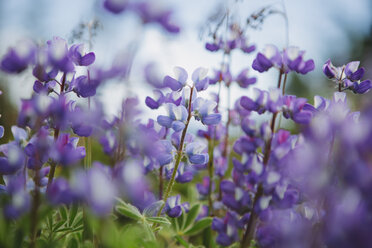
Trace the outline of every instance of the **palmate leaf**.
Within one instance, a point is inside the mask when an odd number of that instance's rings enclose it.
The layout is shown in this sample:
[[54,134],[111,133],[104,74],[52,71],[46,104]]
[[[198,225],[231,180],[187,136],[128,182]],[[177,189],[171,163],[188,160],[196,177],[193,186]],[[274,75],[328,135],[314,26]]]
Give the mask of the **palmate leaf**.
[[213,219],[210,217],[206,217],[197,222],[190,228],[186,231],[185,230],[184,234],[190,236],[194,235],[198,233],[204,229],[211,225]]
[[197,204],[193,206],[187,214],[186,219],[184,224],[183,229],[186,229],[185,230],[189,228],[189,226],[193,224],[199,213],[200,209],[200,204]]
[[139,221],[139,220],[144,219],[142,215],[136,207],[128,203],[126,203],[120,199],[118,199],[119,203],[116,207],[117,212],[132,219]]
[[159,224],[164,224],[169,225],[172,223],[165,217],[146,217],[146,221]]

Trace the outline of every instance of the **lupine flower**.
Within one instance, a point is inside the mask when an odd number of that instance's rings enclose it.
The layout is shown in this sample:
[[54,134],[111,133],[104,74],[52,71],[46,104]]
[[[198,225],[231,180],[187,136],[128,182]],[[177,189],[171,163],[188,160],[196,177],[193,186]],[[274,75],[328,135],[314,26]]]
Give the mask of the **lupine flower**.
[[182,211],[183,209],[186,213],[188,211],[189,207],[188,203],[181,203],[181,200],[180,195],[176,195],[178,196],[173,196],[169,197],[165,205],[164,210],[164,211],[169,217],[173,218],[177,218],[182,215]]
[[225,218],[221,219],[222,218],[214,218],[212,224],[212,229],[218,232],[217,240],[217,243],[223,246],[228,246],[235,242],[239,239],[236,225],[237,223],[237,219],[236,217],[233,213],[228,211],[226,214]]
[[59,37],[53,37],[53,39],[47,42],[48,46],[48,57],[50,61],[51,64],[60,70],[64,72],[70,72],[74,70],[74,66],[68,55],[68,49],[67,44],[65,40]]
[[89,206],[96,215],[102,216],[107,214],[111,211],[115,201],[115,198],[117,195],[116,189],[110,177],[103,167],[96,164],[86,172],[78,172],[74,174],[72,181],[70,184],[72,190],[79,198],[84,200]]
[[54,146],[51,152],[51,156],[55,162],[62,164],[60,165],[66,166],[74,164],[85,157],[86,154],[84,146],[77,146],[78,142],[79,139],[76,137],[72,137],[71,138],[69,134],[61,134],[56,141]]
[[222,198],[222,202],[229,208],[241,214],[247,212],[252,202],[252,200],[249,193],[242,188],[241,187],[237,187],[233,182],[227,180],[223,180],[220,185],[222,193],[223,193]]
[[66,179],[62,178],[56,178],[52,183],[48,189],[47,194],[48,200],[49,200],[51,204],[57,205],[61,204],[65,204],[67,205],[73,202],[77,197],[72,190],[69,183]]
[[145,23],[157,23],[161,25],[165,30],[171,33],[177,33],[180,31],[180,27],[174,23],[172,19],[171,20],[172,15],[172,11],[165,9],[160,8],[162,7],[156,6],[155,6],[153,2],[149,1],[145,1],[134,4],[133,8],[138,14],[141,18],[144,24]]
[[229,66],[223,66],[221,70],[214,70],[214,76],[209,78],[209,84],[213,85],[217,83],[217,82],[221,82],[221,81],[225,82],[226,85],[230,85],[230,84],[233,80],[233,78],[229,69]]
[[23,71],[27,68],[29,64],[34,63],[35,59],[36,51],[36,47],[34,43],[32,41],[28,40],[23,40],[17,44],[16,48],[11,48],[3,58],[0,63],[0,69],[6,72],[11,73],[19,73]]
[[[192,181],[194,174],[191,166],[186,164],[186,163],[181,162],[176,173],[176,177],[175,178],[178,183],[186,183]],[[174,168],[168,169],[168,167],[166,167],[167,171],[166,175],[168,180],[171,179],[171,178]]]
[[25,165],[25,156],[23,150],[18,146],[14,144],[7,144],[6,148],[5,146],[1,147],[1,152],[3,152],[5,156],[6,157],[0,157],[0,174],[8,175],[9,174],[13,174],[15,173]]
[[243,88],[247,88],[250,85],[255,84],[257,79],[253,77],[248,77],[248,69],[244,69],[236,76],[235,80],[239,85],[239,86]]
[[204,68],[198,68],[193,72],[192,76],[192,80],[196,89],[198,92],[207,89],[209,84],[209,79],[207,76],[208,70]]
[[221,114],[217,113],[215,113],[214,109],[216,108],[217,104],[216,102],[209,100],[205,100],[204,98],[198,97],[193,101],[192,106],[192,110],[194,115],[197,120],[201,120],[202,123],[206,125],[214,125],[218,124],[221,120]]
[[344,65],[340,67],[335,67],[329,59],[323,66],[323,71],[326,76],[334,81],[338,84],[341,84],[342,89],[348,89],[352,90],[355,94],[363,94],[369,91],[370,88],[372,88],[372,84],[370,80],[361,81],[365,71],[363,67],[358,69],[360,62],[356,61],[349,62],[346,66]]
[[4,127],[0,125],[0,137],[1,139],[4,135]]
[[104,7],[109,11],[115,14],[118,14],[122,12],[127,8],[129,4],[129,0],[105,0],[104,3]]
[[262,53],[258,53],[256,59],[254,60],[252,65],[253,69],[262,72],[269,70],[271,67],[275,67],[280,70],[286,73],[291,72],[289,71],[294,71],[298,73],[305,74],[311,71],[315,68],[313,60],[309,60],[305,61],[303,59],[303,55],[305,52],[296,47],[291,46],[283,50],[282,55],[279,51],[274,45],[266,45]]
[[[205,196],[207,196],[209,193],[209,186],[211,182],[210,178],[208,177],[203,177],[202,182],[203,183],[200,183],[196,184],[196,187],[200,195]],[[212,183],[212,190],[214,190],[214,186],[215,186],[213,182]]]
[[157,160],[160,165],[161,166],[171,164],[169,163],[173,162],[176,150],[174,146],[172,145],[170,141],[166,140],[161,140],[156,143],[159,148],[159,152],[157,156]]
[[204,164],[208,162],[209,158],[209,156],[207,152],[207,146],[200,142],[194,142],[186,145],[186,152],[189,162],[193,164]]
[[76,92],[77,95],[85,98],[94,96],[96,93],[97,87],[98,87],[100,83],[99,81],[94,79],[90,79],[89,77],[82,75],[84,76],[80,76],[74,80],[71,84],[71,86],[74,92]]
[[146,65],[144,69],[144,75],[147,82],[148,83],[152,86],[156,88],[161,89],[166,87],[168,87],[163,84],[163,81],[158,73],[158,71],[155,64],[154,63],[150,63]]
[[69,52],[69,56],[76,65],[83,66],[88,66],[95,62],[95,54],[92,52],[83,55],[84,50],[84,46],[83,44],[79,44],[77,45],[72,45],[69,49],[68,54]]
[[268,110],[269,111],[273,113],[277,112],[281,109],[283,102],[282,96],[279,89],[270,89],[270,91],[265,91],[255,88],[254,89],[254,93],[252,98],[247,97],[243,96],[240,101],[240,105],[244,108],[249,111],[255,111],[261,114]]
[[305,52],[300,50],[298,47],[291,46],[283,50],[283,64],[287,67],[286,69],[290,71],[294,71],[298,73],[305,74],[315,69],[314,61],[312,60],[303,61],[303,55]]
[[158,116],[157,120],[160,125],[168,128],[172,128],[173,130],[177,132],[182,130],[185,128],[185,124],[187,119],[188,113],[185,107],[181,105],[179,106],[175,106],[177,105],[170,103],[166,103],[165,106],[168,113],[167,117],[163,115]]
[[6,179],[7,185],[5,191],[10,197],[10,201],[4,206],[3,211],[5,217],[9,219],[15,219],[19,217],[30,209],[30,196],[28,192],[24,189],[25,181],[24,174],[23,176],[21,173],[18,174]]
[[[173,91],[177,91],[181,89],[186,85],[188,76],[187,72],[183,68],[179,67],[175,67],[174,70],[175,77],[166,76],[164,79],[163,84],[168,87],[172,89]],[[209,80],[207,76],[207,69],[203,68],[198,68],[193,72],[192,76],[192,80],[197,91],[205,90],[208,86],[209,84]]]
[[260,51],[257,55],[256,59],[253,61],[252,68],[257,71],[262,72],[269,70],[270,68],[274,66],[278,68],[282,67],[282,58],[276,46],[272,45],[266,45],[262,53]]
[[283,115],[285,118],[289,118],[293,119],[296,123],[305,124],[309,123],[312,117],[312,113],[311,111],[307,111],[304,107],[307,101],[307,99],[303,98],[298,98],[294,96],[290,96],[286,95],[285,97],[284,95]]
[[158,109],[165,100],[165,98],[163,94],[160,90],[155,90],[153,91],[154,95],[154,98],[148,97],[146,97],[145,102],[148,107],[152,109]]

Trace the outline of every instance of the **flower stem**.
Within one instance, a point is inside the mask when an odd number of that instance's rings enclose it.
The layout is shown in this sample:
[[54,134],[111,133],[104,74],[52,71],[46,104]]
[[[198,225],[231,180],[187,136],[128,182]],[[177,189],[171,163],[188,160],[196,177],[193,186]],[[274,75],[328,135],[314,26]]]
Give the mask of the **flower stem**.
[[36,168],[34,179],[35,188],[33,191],[33,198],[30,216],[31,220],[30,221],[30,243],[29,247],[32,248],[36,247],[37,230],[38,220],[38,211],[40,203],[40,199],[39,180],[39,171],[38,167]]
[[213,176],[213,169],[214,145],[214,138],[210,139],[209,139],[208,145],[209,155],[208,169],[210,181],[209,180],[208,193],[208,197],[209,215],[212,216],[213,216],[213,211],[212,194]]
[[159,169],[159,199],[162,199],[163,189],[163,167],[162,165]]
[[188,117],[185,126],[182,133],[180,143],[177,152],[175,165],[172,174],[171,179],[167,186],[165,194],[163,198],[164,203],[162,205],[159,210],[156,216],[160,216],[161,213],[170,194],[172,190],[175,181],[175,177],[178,169],[178,167],[181,161],[185,136],[186,136],[188,126],[192,116],[191,114],[191,110],[192,96],[194,87],[191,87],[189,100],[188,107]]
[[[252,208],[251,215],[245,232],[241,243],[241,248],[249,247],[250,244],[252,239],[254,238],[255,230],[258,220],[258,214],[254,211],[254,207],[257,205],[258,201],[263,194],[263,186],[261,182],[257,187],[257,191],[254,198]],[[264,167],[266,167],[268,163],[270,157],[272,140],[275,130],[275,123],[277,115],[275,112],[272,116],[270,126],[272,134],[270,138],[265,144],[265,151],[264,155],[263,162]],[[278,88],[280,89],[282,75],[283,73],[281,70],[280,73],[278,80]]]
[[[54,175],[57,164],[53,162],[50,164],[50,171],[48,177],[48,181],[46,190],[48,191],[48,190],[50,186],[53,181]],[[63,73],[62,80],[60,86],[60,93],[59,97],[62,97],[64,92],[65,85],[66,79],[66,73]],[[56,142],[59,136],[60,130],[60,129],[57,125],[54,130],[54,141]]]

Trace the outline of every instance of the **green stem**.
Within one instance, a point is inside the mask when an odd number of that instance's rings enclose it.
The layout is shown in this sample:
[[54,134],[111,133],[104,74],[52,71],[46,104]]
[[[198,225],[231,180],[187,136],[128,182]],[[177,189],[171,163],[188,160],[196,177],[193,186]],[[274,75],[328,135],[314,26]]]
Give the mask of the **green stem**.
[[161,213],[170,194],[172,190],[175,181],[175,177],[180,163],[182,158],[183,149],[184,141],[187,131],[188,126],[192,116],[191,114],[191,110],[192,96],[194,87],[192,87],[190,91],[190,94],[188,106],[188,117],[185,126],[182,133],[180,143],[177,152],[175,165],[173,171],[170,182],[168,184],[163,200],[164,202],[160,208],[156,216],[160,216]]
[[[254,210],[254,206],[256,206],[258,201],[263,194],[263,186],[261,182],[257,187],[257,191],[254,198],[252,207],[251,215],[245,232],[241,243],[241,248],[249,247],[250,244],[252,239],[254,238],[255,230],[258,220],[258,215]],[[271,120],[270,126],[272,134],[270,138],[265,144],[265,151],[264,155],[263,162],[264,167],[266,167],[268,163],[270,157],[271,151],[272,140],[275,130],[275,121],[278,113],[274,113]],[[281,70],[280,73],[278,81],[278,87],[280,90],[281,81],[283,72]]]
[[[53,162],[50,164],[50,171],[48,177],[48,181],[46,190],[48,191],[48,190],[50,186],[53,181],[54,175],[57,164]],[[64,93],[65,84],[66,80],[66,73],[64,73],[62,77],[62,81],[60,85],[60,97],[62,97]],[[58,126],[54,129],[54,141],[58,141],[57,140],[59,136],[60,130]]]
[[213,169],[214,145],[214,139],[212,138],[213,139],[209,139],[208,146],[209,157],[208,168],[209,176],[210,180],[208,188],[208,197],[209,215],[212,216],[213,216],[213,209],[212,194],[213,176]]

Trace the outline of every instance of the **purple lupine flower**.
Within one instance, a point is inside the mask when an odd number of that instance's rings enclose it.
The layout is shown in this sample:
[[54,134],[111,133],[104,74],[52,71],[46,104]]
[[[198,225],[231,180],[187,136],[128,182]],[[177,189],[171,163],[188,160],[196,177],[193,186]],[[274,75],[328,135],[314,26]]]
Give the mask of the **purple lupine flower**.
[[145,100],[145,104],[150,108],[153,109],[158,109],[162,104],[165,100],[165,96],[163,94],[160,90],[155,90],[153,91],[154,95],[154,98],[147,96]]
[[155,64],[154,63],[150,63],[146,65],[144,69],[144,75],[147,82],[148,83],[154,87],[160,89],[168,87],[163,84],[163,80],[161,79]]
[[196,89],[198,92],[207,89],[209,85],[209,79],[207,76],[208,70],[200,67],[195,70],[192,75],[192,80]]
[[35,44],[32,41],[28,40],[23,40],[17,44],[16,48],[10,48],[7,53],[2,59],[0,63],[0,69],[6,72],[11,73],[19,73],[25,70],[28,66],[30,64],[35,62],[36,48]]
[[249,193],[242,188],[238,186],[235,185],[233,181],[223,180],[220,185],[222,193],[222,201],[224,205],[233,210],[237,212],[242,214],[248,211],[252,202],[252,200]]
[[[203,177],[202,182],[203,183],[200,183],[196,184],[196,187],[200,195],[205,196],[207,196],[209,193],[209,185],[211,182],[210,178],[206,176],[207,177]],[[212,181],[212,191],[214,191],[214,187],[215,187],[214,183]]]
[[323,66],[323,72],[328,78],[333,80],[337,84],[341,86],[341,89],[348,89],[352,90],[356,94],[363,94],[367,92],[372,88],[372,84],[370,80],[361,81],[365,71],[363,67],[359,68],[360,61],[355,61],[349,62],[345,67],[345,65],[338,67],[334,66],[329,58]]
[[283,63],[287,68],[290,71],[294,71],[298,73],[305,74],[315,69],[314,61],[312,59],[305,61],[303,60],[303,56],[305,52],[300,50],[298,47],[291,46],[285,49],[284,48],[283,57]]
[[[173,146],[178,148],[180,145],[181,138],[182,134],[182,132],[174,132],[171,136],[171,141],[173,145]],[[191,143],[193,142],[195,138],[193,134],[187,132],[184,141],[186,143]]]
[[237,48],[238,47],[245,53],[250,53],[254,51],[255,51],[256,47],[255,45],[250,43],[246,37],[239,37],[241,38],[237,40],[238,42]]
[[261,114],[268,110],[269,111],[273,113],[277,112],[281,109],[283,102],[282,96],[279,89],[275,88],[276,89],[270,89],[270,91],[266,91],[258,89],[259,88],[254,88],[254,90],[252,98],[251,98],[244,96],[240,99],[240,105],[244,108],[249,111],[255,111]]
[[52,80],[57,76],[58,72],[58,68],[54,67],[50,62],[49,58],[48,57],[48,50],[46,47],[42,47],[37,50],[36,59],[36,64],[34,67],[32,72],[35,77],[41,82],[47,82]]
[[54,141],[53,137],[49,135],[49,132],[47,128],[43,127],[39,129],[37,133],[32,137],[27,145],[24,150],[28,158],[27,161],[27,167],[30,169],[34,169],[41,168],[43,164],[47,162],[50,157],[50,152],[51,148],[53,145]]
[[75,45],[77,44],[71,46],[68,52],[69,56],[73,62],[77,65],[82,66],[88,66],[94,63],[95,59],[95,54],[92,52],[83,55],[84,49],[84,45],[82,44]]
[[13,174],[15,173],[25,165],[25,155],[23,151],[18,145],[11,143],[7,144],[6,143],[6,147],[2,146],[1,148],[1,152],[4,153],[5,157],[0,157],[0,174],[8,175],[9,174]]
[[67,44],[65,40],[59,37],[53,37],[53,39],[48,41],[47,43],[48,47],[48,57],[51,64],[60,70],[64,72],[70,72],[74,70],[74,66],[70,58],[69,57]]
[[182,215],[182,211],[183,209],[186,213],[189,209],[188,203],[181,203],[181,199],[180,195],[175,195],[177,196],[172,196],[168,198],[164,208],[164,212],[170,217],[173,218],[177,218]]
[[74,174],[71,182],[70,186],[74,194],[79,198],[85,201],[96,215],[103,216],[108,214],[112,209],[114,205],[117,194],[116,188],[110,176],[107,172],[104,167],[98,164],[96,164],[86,172],[81,171]]
[[[194,175],[193,170],[191,166],[186,164],[186,163],[181,162],[176,173],[176,181],[179,183],[186,183],[192,181]],[[166,173],[168,181],[170,179],[173,172],[174,168],[169,169],[168,165],[167,167],[166,165]]]
[[172,103],[166,103],[165,106],[168,113],[167,117],[163,115],[158,116],[157,121],[160,125],[165,127],[167,128],[171,128],[175,131],[177,132],[183,130],[185,127],[185,125],[188,115],[187,109],[182,105],[178,106]]
[[189,161],[192,164],[205,164],[208,162],[209,158],[209,156],[207,150],[207,146],[204,144],[200,142],[191,142],[193,143],[188,143],[185,150]]
[[30,209],[30,194],[26,191],[24,187],[25,183],[25,179],[24,174],[20,173],[13,176],[6,178],[7,185],[5,189],[6,194],[10,195],[10,201],[4,206],[3,211],[5,217],[9,219],[15,219],[19,217]]
[[80,97],[80,96],[84,98],[94,96],[96,93],[97,87],[98,87],[100,83],[101,82],[95,79],[92,79],[86,76],[80,76],[72,81],[71,86],[74,92]]
[[214,218],[212,222],[212,230],[218,232],[217,240],[217,243],[223,246],[228,246],[235,242],[239,240],[239,238],[237,230],[237,220],[236,216],[232,212],[228,211],[223,219],[219,218]]
[[100,141],[99,139],[101,145],[103,146],[103,151],[107,154],[111,155],[116,149],[118,145],[118,141],[114,131],[112,130],[108,130],[102,137],[101,135]]
[[207,100],[203,98],[199,97],[198,97],[192,101],[192,110],[194,115],[197,120],[201,120],[202,123],[206,125],[214,125],[218,124],[221,120],[221,114],[219,113],[215,113],[215,109],[217,105],[216,101]]
[[220,39],[217,38],[212,41],[213,42],[208,42],[205,44],[205,48],[210,51],[213,52],[218,51],[223,45],[223,41]]
[[69,134],[60,134],[58,138],[55,143],[55,145],[51,151],[50,155],[53,160],[60,164],[64,166],[66,166],[74,164],[85,157],[86,154],[84,146],[77,146],[79,139],[76,137],[72,137],[71,138]]
[[256,83],[257,79],[254,77],[248,77],[248,69],[244,69],[236,76],[235,80],[239,85],[239,86],[243,88],[247,88],[248,86]]
[[230,85],[233,79],[228,66],[223,66],[221,70],[214,70],[214,76],[209,78],[209,84],[213,85],[217,83],[217,82],[221,82],[221,81],[225,82],[226,85]]
[[172,163],[174,159],[176,150],[169,140],[161,140],[156,143],[156,144],[159,148],[159,151],[157,155],[156,156],[157,160],[160,165],[160,166],[167,165]]
[[145,23],[157,23],[161,25],[165,30],[171,33],[178,33],[180,30],[179,26],[176,25],[171,18],[172,16],[172,11],[164,9],[160,7],[155,5],[154,3],[150,1],[145,1],[147,2],[139,2],[138,4],[134,4],[133,8],[138,14],[141,18],[144,24]]
[[69,184],[67,180],[63,178],[56,178],[49,187],[47,193],[48,200],[49,200],[51,204],[56,205],[64,204],[68,205],[74,201],[76,197]]
[[129,0],[105,0],[104,3],[104,8],[111,12],[115,14],[118,14],[124,11],[129,5]]
[[0,125],[0,137],[1,139],[4,135],[4,127]]
[[266,45],[262,53],[260,51],[257,55],[257,56],[253,62],[252,67],[253,69],[257,71],[262,72],[269,70],[270,68],[274,66],[278,68],[282,67],[282,58],[280,53],[276,46],[272,45]]
[[297,98],[296,96],[292,96],[286,95],[285,97],[284,95],[283,115],[285,118],[289,118],[293,119],[296,123],[305,124],[309,123],[312,117],[312,112],[305,109],[304,111],[304,107],[307,102],[307,99],[303,98]]

